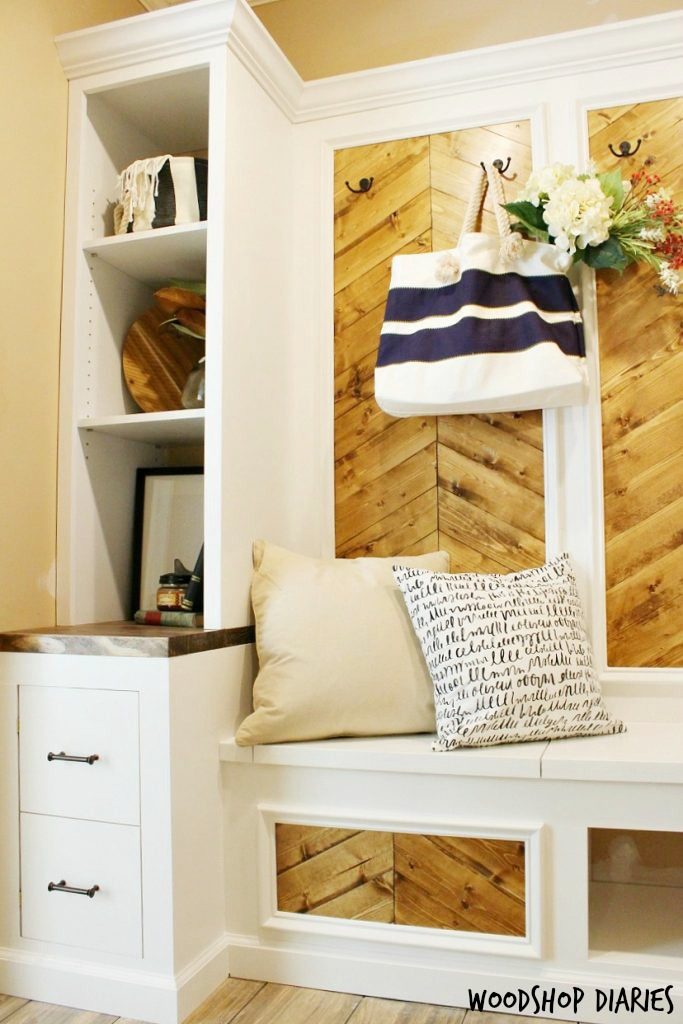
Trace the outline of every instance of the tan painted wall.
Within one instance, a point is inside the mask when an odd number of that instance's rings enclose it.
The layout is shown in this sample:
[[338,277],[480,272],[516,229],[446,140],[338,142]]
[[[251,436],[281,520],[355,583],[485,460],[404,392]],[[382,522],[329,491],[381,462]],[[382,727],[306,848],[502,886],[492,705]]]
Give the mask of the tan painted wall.
[[682,0],[519,0],[510,3],[505,0],[278,0],[255,7],[255,11],[304,79],[311,79],[534,37],[605,24],[680,9]]
[[57,405],[61,260],[66,133],[67,87],[52,40],[55,34],[143,12],[138,0],[0,0],[0,203],[3,247],[0,259],[0,549],[0,630],[54,623]]

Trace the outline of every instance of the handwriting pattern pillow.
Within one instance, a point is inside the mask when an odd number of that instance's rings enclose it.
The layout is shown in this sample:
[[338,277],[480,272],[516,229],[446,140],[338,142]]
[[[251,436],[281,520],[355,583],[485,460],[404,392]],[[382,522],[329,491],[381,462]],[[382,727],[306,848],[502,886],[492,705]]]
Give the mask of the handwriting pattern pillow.
[[623,732],[625,726],[606,711],[593,670],[590,644],[586,632],[574,575],[566,554],[540,567],[507,575],[448,574],[395,565],[394,571],[433,680],[438,738],[433,749],[444,751],[462,747]]

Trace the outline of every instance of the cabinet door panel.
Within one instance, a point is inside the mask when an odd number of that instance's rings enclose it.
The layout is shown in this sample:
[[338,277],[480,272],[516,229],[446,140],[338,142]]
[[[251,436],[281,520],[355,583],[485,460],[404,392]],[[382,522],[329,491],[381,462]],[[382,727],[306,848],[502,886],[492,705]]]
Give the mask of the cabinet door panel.
[[[680,300],[661,292],[652,269],[630,266],[621,277],[614,272],[601,272],[596,279],[597,290],[602,408],[606,569],[607,648],[609,665],[637,667],[683,665],[683,465],[679,454],[683,445],[683,352],[681,348]],[[589,116],[591,156],[601,170],[619,170],[625,178],[645,164],[680,201],[682,197],[680,127],[683,116],[683,99],[670,99],[592,111]],[[616,150],[622,140],[634,141],[643,138],[636,156],[617,159],[609,150],[610,142]]]

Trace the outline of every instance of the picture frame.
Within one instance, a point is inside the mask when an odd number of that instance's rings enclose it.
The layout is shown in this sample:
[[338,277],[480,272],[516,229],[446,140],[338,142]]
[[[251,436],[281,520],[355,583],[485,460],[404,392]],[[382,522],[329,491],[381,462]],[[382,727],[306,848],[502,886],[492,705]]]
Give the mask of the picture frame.
[[173,571],[175,558],[179,558],[191,572],[203,543],[204,523],[204,467],[189,466],[185,467],[152,468],[142,467],[137,469],[136,478],[134,514],[131,601],[131,619],[137,610],[155,610],[159,576]]

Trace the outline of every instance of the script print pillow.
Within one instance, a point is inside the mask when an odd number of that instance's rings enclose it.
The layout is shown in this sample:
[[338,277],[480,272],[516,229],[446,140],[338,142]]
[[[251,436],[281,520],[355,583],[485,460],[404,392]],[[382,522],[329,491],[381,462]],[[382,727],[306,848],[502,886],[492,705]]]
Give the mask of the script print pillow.
[[540,567],[507,575],[449,574],[396,566],[394,572],[432,677],[435,698],[437,733],[434,749],[444,751],[462,747],[623,732],[626,727],[607,712],[593,671],[591,652],[574,575],[566,554]]

